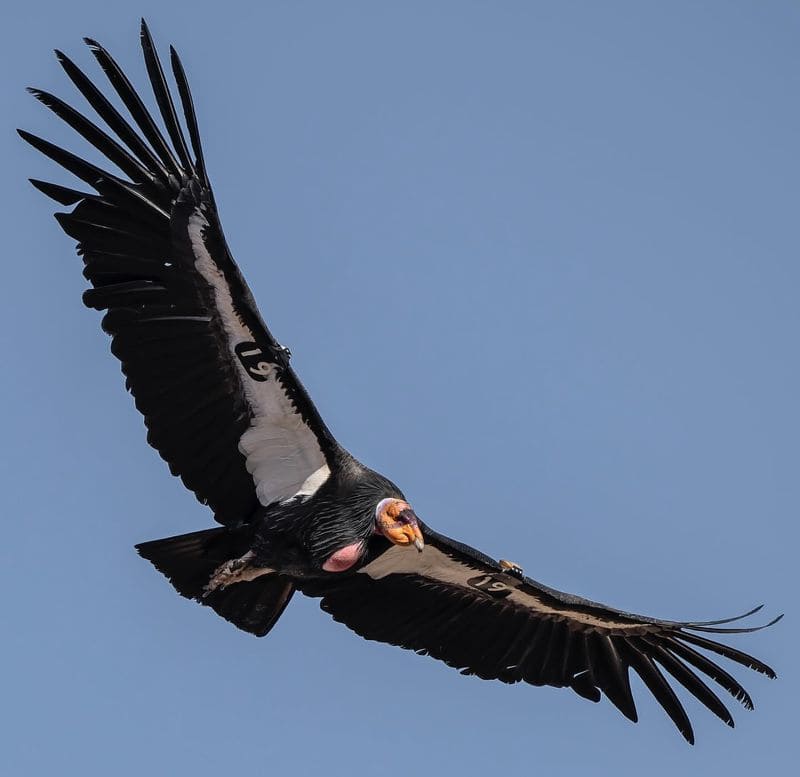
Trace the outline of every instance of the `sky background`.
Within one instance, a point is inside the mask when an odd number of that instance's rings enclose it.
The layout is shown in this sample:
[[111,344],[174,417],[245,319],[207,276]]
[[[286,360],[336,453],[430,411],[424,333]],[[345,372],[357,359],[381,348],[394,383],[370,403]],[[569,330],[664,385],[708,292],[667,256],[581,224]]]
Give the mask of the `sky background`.
[[[420,2],[108,3],[19,2],[6,12],[0,62],[3,265],[0,500],[3,625],[0,646],[0,774],[33,775],[405,774],[742,774],[795,768],[797,749],[798,543],[800,264],[800,5],[794,2]],[[736,668],[757,703],[753,714],[728,701],[738,725],[732,732],[695,701],[687,701],[699,744],[690,749],[636,680],[640,724],[632,726],[605,700],[595,706],[566,691],[486,683],[399,649],[360,640],[298,595],[268,639],[255,639],[178,595],[132,548],[136,542],[208,527],[213,521],[151,450],[94,312],[81,307],[81,263],[27,176],[69,183],[71,178],[17,139],[19,125],[77,151],[86,145],[22,90],[31,83],[83,105],[50,53],[60,47],[103,81],[80,37],[99,38],[143,89],[138,16],[146,15],[163,55],[170,41],[181,51],[197,104],[206,157],[229,242],[277,339],[291,347],[295,366],[334,433],[356,456],[399,483],[424,521],[497,557],[513,558],[547,584],[627,609],[676,620],[725,617],[767,601],[764,619],[785,610],[788,617],[772,630],[729,640],[776,667],[778,682]]]

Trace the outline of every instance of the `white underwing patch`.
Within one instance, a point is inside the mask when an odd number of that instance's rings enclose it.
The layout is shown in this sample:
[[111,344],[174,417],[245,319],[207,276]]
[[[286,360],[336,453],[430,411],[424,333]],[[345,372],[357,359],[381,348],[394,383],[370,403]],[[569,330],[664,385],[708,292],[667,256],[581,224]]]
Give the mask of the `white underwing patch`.
[[234,350],[238,344],[255,340],[254,335],[236,312],[230,289],[224,275],[209,253],[202,234],[209,224],[201,210],[196,210],[189,219],[188,232],[195,258],[195,267],[213,291],[216,310],[227,337],[231,359],[239,373],[247,402],[253,417],[251,424],[239,440],[239,449],[246,459],[246,467],[253,479],[258,500],[264,506],[290,498],[299,493],[310,495],[325,482],[330,473],[324,456],[316,437],[291,402],[278,379],[278,368],[273,363],[263,362],[260,367],[259,380],[254,380],[244,367]]
[[554,606],[540,596],[536,591],[499,571],[483,565],[472,566],[448,555],[430,544],[426,545],[421,553],[398,546],[393,546],[357,572],[378,581],[392,574],[416,575],[434,582],[453,585],[464,590],[476,590],[493,597],[501,593],[504,603],[512,603],[539,615],[572,621],[587,626],[621,631],[640,630],[642,625],[619,619],[610,610],[607,616],[595,614],[566,606]]

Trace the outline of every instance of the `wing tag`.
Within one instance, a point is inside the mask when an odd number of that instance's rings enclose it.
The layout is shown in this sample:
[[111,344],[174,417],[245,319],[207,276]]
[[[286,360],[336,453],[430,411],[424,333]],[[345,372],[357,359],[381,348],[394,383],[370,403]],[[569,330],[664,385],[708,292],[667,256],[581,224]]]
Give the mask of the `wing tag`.
[[268,380],[273,366],[269,361],[267,361],[262,349],[255,342],[241,342],[235,346],[235,352],[246,372],[253,380],[264,382]]
[[467,584],[476,589],[490,595],[495,598],[503,598],[509,595],[513,591],[511,587],[494,576],[488,575],[483,575],[468,579]]

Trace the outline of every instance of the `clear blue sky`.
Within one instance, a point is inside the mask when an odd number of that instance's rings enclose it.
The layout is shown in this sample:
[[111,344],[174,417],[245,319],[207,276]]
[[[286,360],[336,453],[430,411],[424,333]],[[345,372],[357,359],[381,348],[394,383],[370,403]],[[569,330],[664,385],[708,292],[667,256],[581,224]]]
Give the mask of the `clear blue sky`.
[[[107,3],[22,2],[5,12],[0,67],[2,86],[3,356],[0,580],[3,598],[0,774],[15,775],[327,774],[699,774],[752,775],[755,770],[791,771],[797,751],[798,534],[800,269],[800,6],[793,2],[421,2]],[[595,706],[566,691],[485,683],[395,648],[362,641],[298,596],[268,639],[254,639],[178,595],[132,550],[135,542],[210,526],[211,519],[151,450],[94,312],[81,307],[81,263],[26,176],[70,180],[12,134],[19,125],[77,150],[85,145],[22,91],[29,83],[71,98],[75,94],[50,53],[60,47],[97,73],[80,36],[98,37],[142,85],[137,19],[145,14],[160,46],[176,43],[191,78],[210,170],[228,238],[273,331],[294,352],[294,363],[336,436],[356,455],[400,484],[425,521],[494,555],[515,559],[540,581],[625,608],[661,617],[695,619],[728,616],[761,602],[789,615],[777,628],[732,641],[776,666],[779,681],[736,670],[757,701],[754,714],[730,704],[739,725],[731,732],[694,701],[687,701],[699,743],[690,749],[637,682],[641,723],[633,727],[605,701]]]

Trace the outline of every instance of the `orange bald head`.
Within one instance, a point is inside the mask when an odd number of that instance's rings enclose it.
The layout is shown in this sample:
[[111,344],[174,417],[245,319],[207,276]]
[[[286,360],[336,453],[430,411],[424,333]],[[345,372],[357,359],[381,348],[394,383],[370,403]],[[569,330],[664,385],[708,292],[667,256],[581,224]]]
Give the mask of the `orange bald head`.
[[418,524],[418,519],[410,505],[403,500],[394,498],[382,499],[376,507],[376,523],[375,530],[397,545],[402,546],[414,546],[421,552],[424,546],[423,536]]

